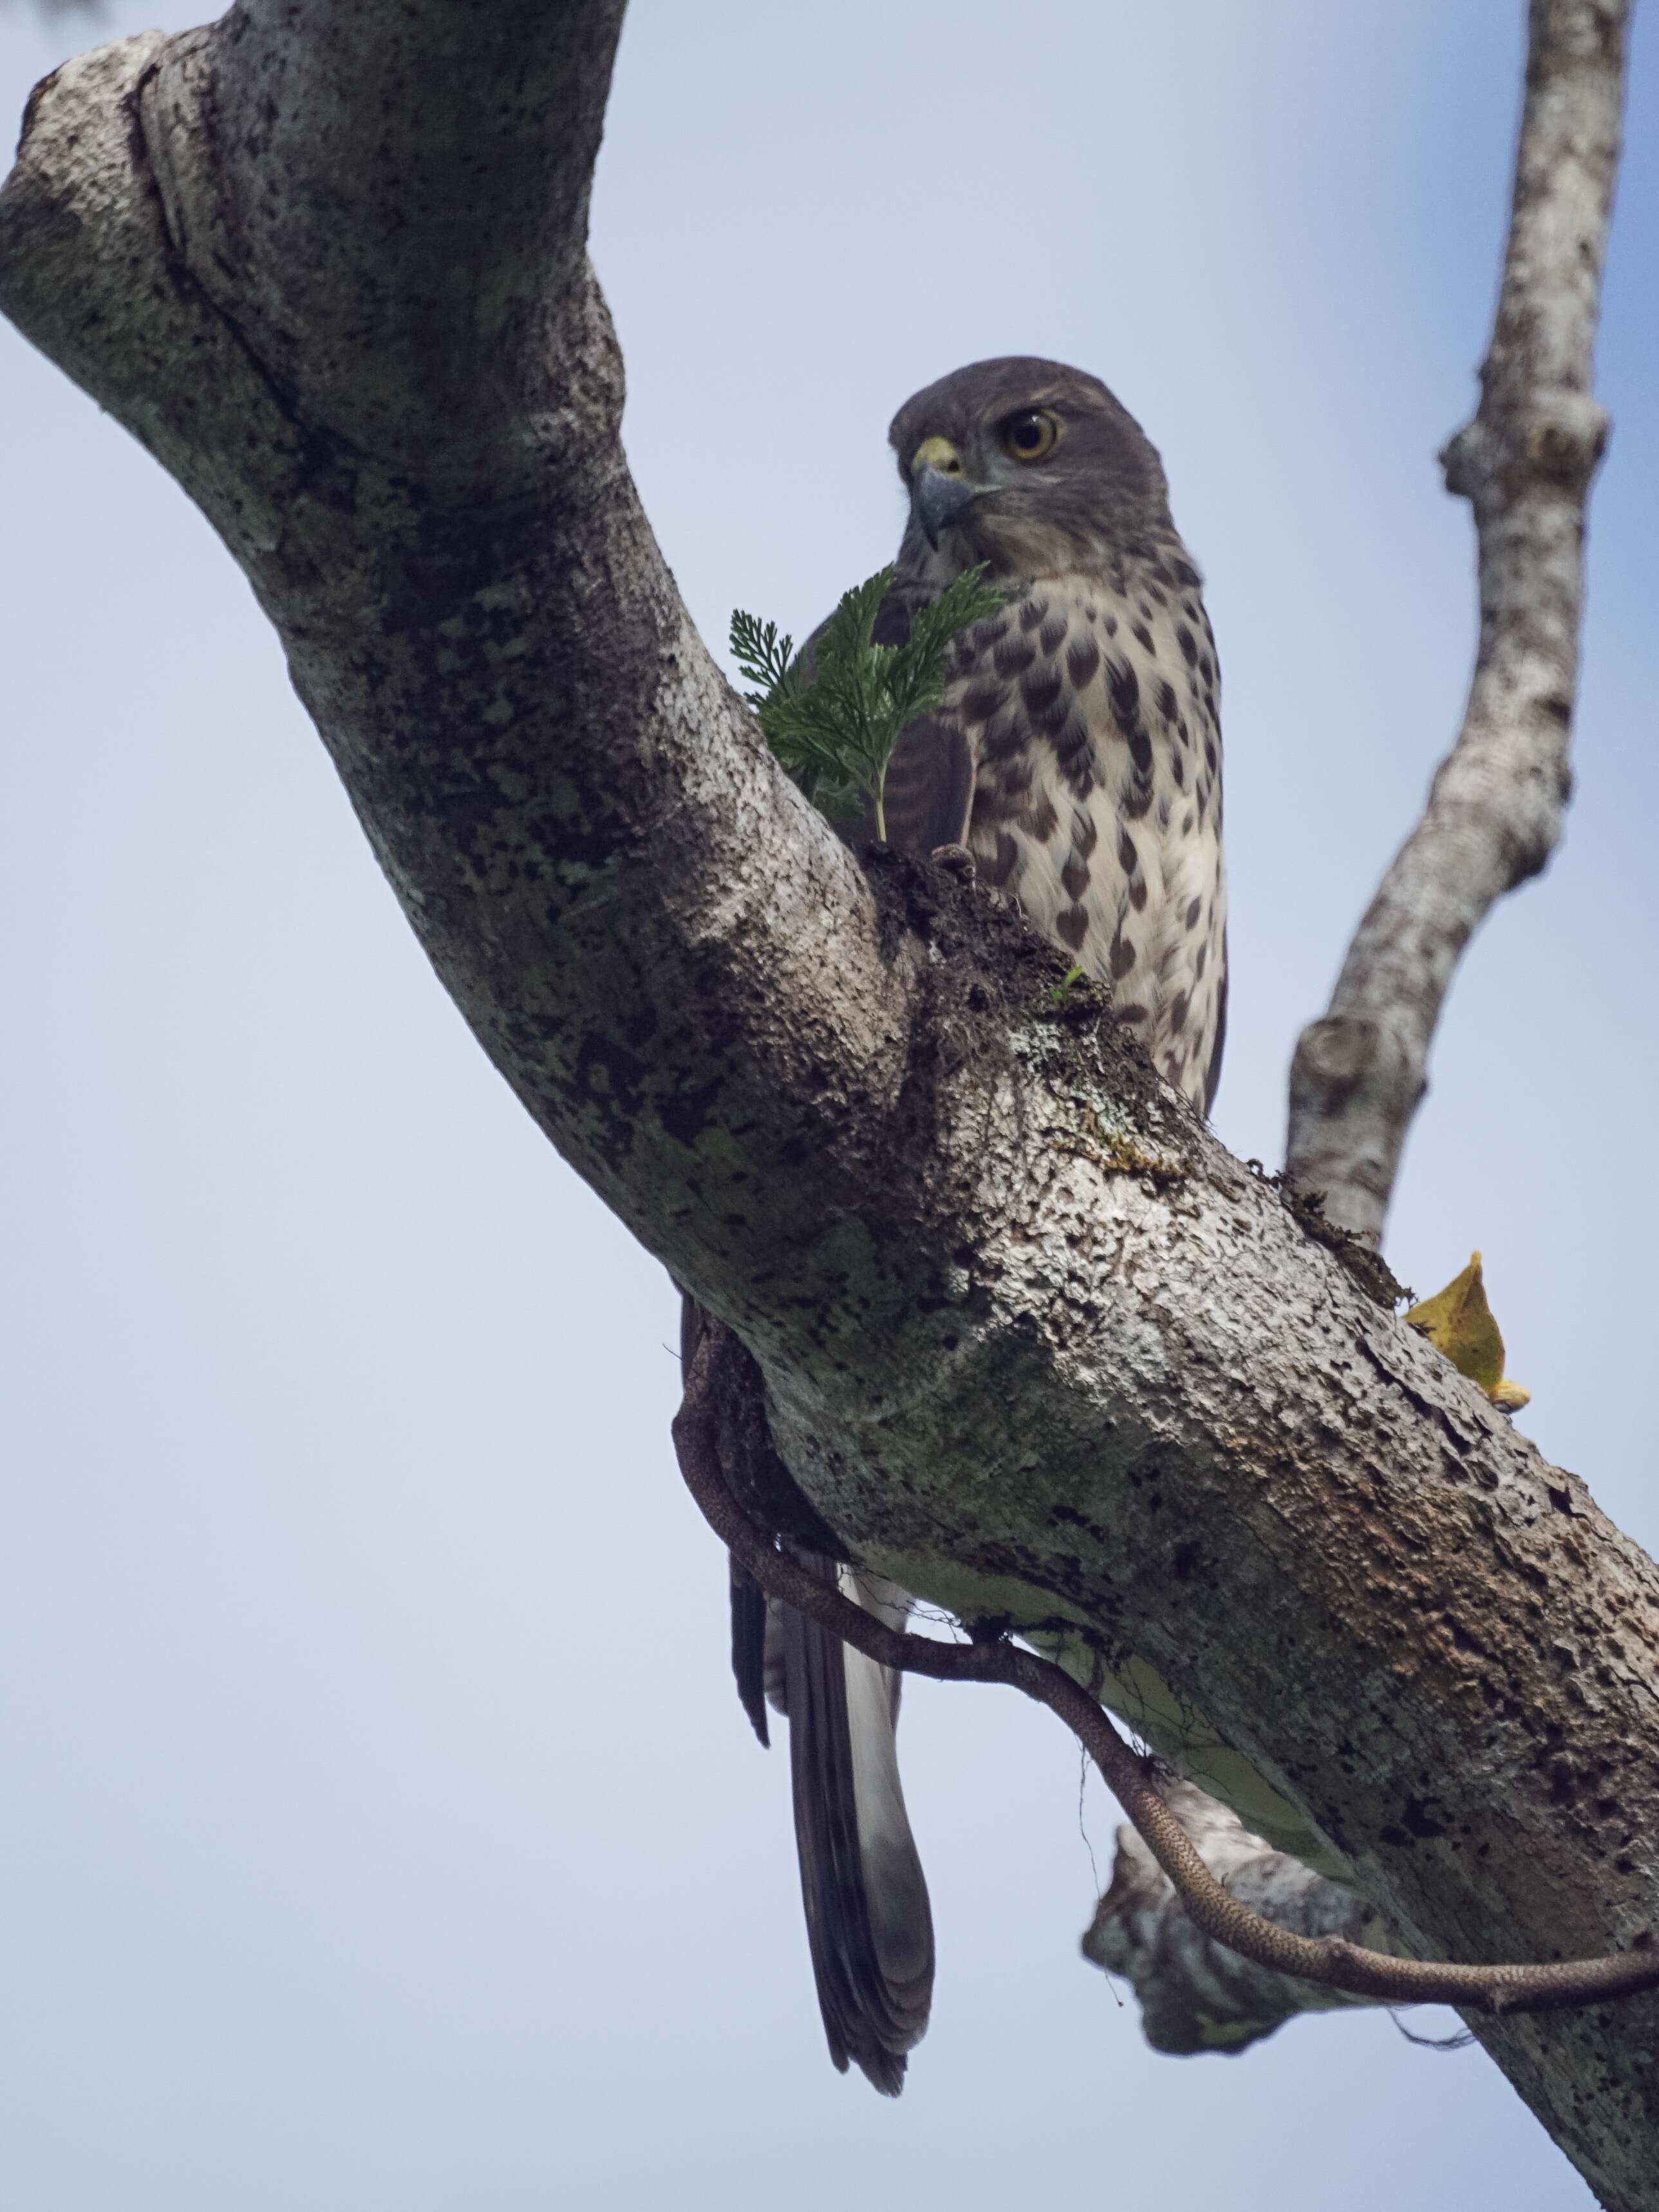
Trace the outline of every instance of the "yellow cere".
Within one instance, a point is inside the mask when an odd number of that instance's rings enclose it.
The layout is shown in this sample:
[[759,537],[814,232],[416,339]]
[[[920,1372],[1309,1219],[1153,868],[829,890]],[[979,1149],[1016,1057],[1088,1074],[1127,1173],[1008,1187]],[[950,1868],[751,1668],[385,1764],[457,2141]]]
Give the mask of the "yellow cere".
[[955,447],[943,436],[934,435],[926,439],[916,450],[911,463],[911,475],[915,475],[927,466],[944,475],[960,475],[963,471],[962,460]]

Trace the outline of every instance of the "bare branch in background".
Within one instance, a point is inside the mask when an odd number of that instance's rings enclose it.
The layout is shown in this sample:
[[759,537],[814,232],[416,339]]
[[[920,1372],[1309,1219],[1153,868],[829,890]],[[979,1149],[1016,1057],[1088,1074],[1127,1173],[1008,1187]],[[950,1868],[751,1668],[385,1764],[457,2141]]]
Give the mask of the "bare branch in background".
[[1302,1032],[1291,1068],[1286,1170],[1299,1190],[1322,1193],[1330,1219],[1379,1243],[1405,1137],[1425,1086],[1428,1054],[1445,994],[1464,947],[1495,902],[1545,867],[1558,840],[1571,787],[1568,746],[1577,672],[1587,501],[1609,427],[1592,393],[1592,361],[1604,256],[1620,149],[1629,0],[1532,0],[1524,105],[1501,291],[1476,414],[1443,454],[1447,489],[1470,499],[1479,540],[1480,631],[1474,677],[1461,735],[1437,773],[1425,814],[1390,866],[1350,946],[1326,1015]]

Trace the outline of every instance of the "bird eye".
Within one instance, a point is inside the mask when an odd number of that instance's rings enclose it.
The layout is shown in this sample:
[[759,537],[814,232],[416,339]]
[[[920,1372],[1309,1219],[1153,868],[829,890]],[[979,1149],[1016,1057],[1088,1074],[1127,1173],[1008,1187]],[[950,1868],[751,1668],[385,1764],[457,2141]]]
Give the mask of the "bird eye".
[[1061,427],[1057,416],[1047,410],[1024,411],[1009,417],[1000,428],[1004,450],[1015,459],[1027,464],[1043,459],[1053,451],[1059,440]]

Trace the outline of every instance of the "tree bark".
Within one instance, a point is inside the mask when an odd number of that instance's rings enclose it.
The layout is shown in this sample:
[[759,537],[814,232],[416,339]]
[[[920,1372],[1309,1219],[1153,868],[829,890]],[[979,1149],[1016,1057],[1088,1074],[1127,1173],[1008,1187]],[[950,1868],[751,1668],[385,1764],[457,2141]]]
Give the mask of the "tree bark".
[[[583,247],[586,192],[620,10],[615,1],[246,0],[210,31],[131,40],[66,66],[36,93],[0,212],[0,305],[179,478],[245,568],[410,923],[479,1040],[562,1152],[759,1362],[781,1451],[800,1486],[856,1553],[928,1600],[1032,1628],[1268,1839],[1341,1869],[1424,1955],[1540,1960],[1613,1949],[1655,1924],[1659,1782],[1650,1750],[1659,1597],[1655,1568],[1434,1352],[1376,1304],[1163,1085],[1087,991],[1052,1005],[1060,961],[1014,915],[921,863],[859,869],[779,773],[690,626],[639,507],[617,440],[622,368]],[[1659,2092],[1647,2061],[1659,2005],[1486,2025],[1482,2037],[1609,2206],[1659,2203]]]

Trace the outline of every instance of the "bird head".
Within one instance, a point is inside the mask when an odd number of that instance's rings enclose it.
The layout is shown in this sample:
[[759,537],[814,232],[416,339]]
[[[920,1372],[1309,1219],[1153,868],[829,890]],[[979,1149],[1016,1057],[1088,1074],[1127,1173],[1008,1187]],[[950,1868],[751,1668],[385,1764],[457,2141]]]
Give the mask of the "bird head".
[[1098,380],[1075,368],[1027,356],[971,363],[911,398],[896,416],[889,434],[911,505],[904,553],[917,565],[950,574],[987,562],[994,574],[1035,576],[1134,554],[1172,536],[1164,473],[1156,452],[1132,416]]

